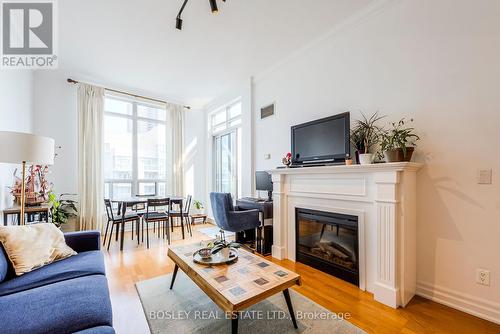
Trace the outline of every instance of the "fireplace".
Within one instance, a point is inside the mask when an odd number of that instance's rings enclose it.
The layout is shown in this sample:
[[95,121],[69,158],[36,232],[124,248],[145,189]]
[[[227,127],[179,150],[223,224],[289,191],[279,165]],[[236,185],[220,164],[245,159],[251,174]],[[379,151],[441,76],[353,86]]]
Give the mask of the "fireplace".
[[306,264],[359,286],[358,216],[326,212],[299,208],[296,208],[296,261]]

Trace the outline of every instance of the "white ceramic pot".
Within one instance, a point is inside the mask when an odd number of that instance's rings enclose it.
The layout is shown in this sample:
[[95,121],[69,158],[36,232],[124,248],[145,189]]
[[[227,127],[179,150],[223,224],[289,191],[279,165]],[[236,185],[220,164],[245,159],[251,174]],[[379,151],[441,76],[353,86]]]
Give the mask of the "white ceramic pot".
[[223,257],[227,259],[228,257],[229,259],[230,252],[230,248],[226,248],[228,247],[224,248],[221,251]]
[[359,154],[359,161],[361,165],[365,165],[372,164],[373,160],[373,156],[375,156],[371,153],[366,153],[368,154]]

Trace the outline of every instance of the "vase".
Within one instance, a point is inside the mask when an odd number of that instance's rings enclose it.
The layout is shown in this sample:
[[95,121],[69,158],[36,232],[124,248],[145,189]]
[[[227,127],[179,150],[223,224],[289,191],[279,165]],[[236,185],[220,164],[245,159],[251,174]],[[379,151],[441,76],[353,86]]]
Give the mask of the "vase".
[[222,249],[221,252],[222,256],[227,259],[229,258],[230,252],[230,248],[226,247]]
[[407,147],[406,150],[406,156],[405,156],[403,151],[401,148],[384,151],[384,157],[386,162],[410,162],[414,151],[414,147]]
[[372,164],[373,160],[373,154],[369,153],[365,153],[363,154],[359,154],[359,161],[361,165],[365,165]]

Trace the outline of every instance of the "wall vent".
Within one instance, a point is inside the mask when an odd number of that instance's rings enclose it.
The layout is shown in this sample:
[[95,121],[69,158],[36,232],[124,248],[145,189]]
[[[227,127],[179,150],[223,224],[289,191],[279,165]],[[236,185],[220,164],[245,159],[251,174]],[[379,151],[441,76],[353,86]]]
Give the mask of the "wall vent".
[[274,111],[275,107],[274,103],[265,107],[261,108],[261,113],[260,118],[263,119],[264,119],[273,115],[274,115]]

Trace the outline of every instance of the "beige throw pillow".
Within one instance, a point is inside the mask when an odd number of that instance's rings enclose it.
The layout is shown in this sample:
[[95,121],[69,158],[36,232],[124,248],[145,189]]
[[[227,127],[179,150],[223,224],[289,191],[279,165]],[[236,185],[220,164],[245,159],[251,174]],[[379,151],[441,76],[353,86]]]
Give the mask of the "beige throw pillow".
[[0,240],[18,276],[56,261],[64,259],[77,254],[74,250],[67,246],[63,234],[54,224],[48,223],[42,223],[29,226],[14,226],[0,227]]

